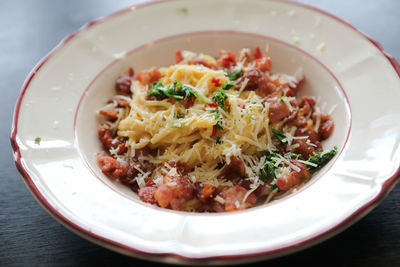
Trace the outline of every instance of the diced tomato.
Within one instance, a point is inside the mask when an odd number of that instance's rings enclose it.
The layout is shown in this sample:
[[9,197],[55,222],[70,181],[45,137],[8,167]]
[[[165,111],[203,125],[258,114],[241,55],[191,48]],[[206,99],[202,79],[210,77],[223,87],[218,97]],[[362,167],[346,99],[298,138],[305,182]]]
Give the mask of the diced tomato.
[[218,129],[216,125],[214,125],[213,128],[212,132],[210,137],[215,137],[217,134]]
[[263,57],[263,55],[261,51],[259,46],[256,46],[254,52],[254,57],[255,59],[259,59]]
[[177,50],[175,53],[175,60],[176,64],[177,64],[184,60],[184,58],[182,54],[182,51],[181,50]]
[[213,77],[211,81],[216,87],[218,87],[222,86],[220,79],[220,78]]
[[230,68],[235,65],[236,65],[236,59],[235,55],[231,52],[226,50],[220,50],[219,53],[220,57],[217,61],[217,64],[225,68]]

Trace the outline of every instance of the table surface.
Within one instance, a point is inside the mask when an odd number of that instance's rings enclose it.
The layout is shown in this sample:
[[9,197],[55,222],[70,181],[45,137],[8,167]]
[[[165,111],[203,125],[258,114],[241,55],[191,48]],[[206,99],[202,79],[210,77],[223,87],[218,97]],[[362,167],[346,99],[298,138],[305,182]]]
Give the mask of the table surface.
[[[21,0],[7,1],[2,0],[0,4],[0,89],[2,93],[0,100],[0,119],[3,126],[0,130],[0,208],[0,266],[98,266],[141,265],[150,263],[115,253],[92,243],[72,233],[54,219],[41,207],[28,190],[15,167],[9,140],[14,106],[24,79],[37,62],[55,46],[61,39],[89,21],[134,4],[139,1],[117,0],[56,1],[48,0],[25,1]],[[397,186],[381,204],[365,217],[345,231],[318,245],[294,254],[262,263],[274,266],[302,264],[310,266],[400,266],[400,186]],[[359,0],[302,0],[302,2],[317,6],[346,20],[377,40],[389,54],[400,61],[400,17],[397,13],[400,9],[400,0],[367,1]]]

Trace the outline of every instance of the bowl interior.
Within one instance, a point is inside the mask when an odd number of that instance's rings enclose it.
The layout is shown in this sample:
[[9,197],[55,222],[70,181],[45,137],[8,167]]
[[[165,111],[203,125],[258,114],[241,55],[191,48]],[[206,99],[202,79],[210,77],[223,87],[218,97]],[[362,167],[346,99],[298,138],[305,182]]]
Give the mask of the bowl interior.
[[[314,96],[319,100],[319,104],[323,111],[327,112],[333,109],[332,117],[335,123],[335,128],[330,138],[323,142],[324,149],[330,149],[335,145],[342,151],[347,140],[350,124],[350,109],[348,101],[338,81],[329,70],[317,59],[301,50],[295,46],[273,38],[254,34],[235,32],[202,32],[190,33],[161,39],[133,49],[111,63],[97,75],[85,91],[76,112],[75,132],[80,153],[87,166],[97,178],[102,180],[109,187],[131,199],[138,200],[138,196],[127,187],[106,177],[97,166],[96,153],[103,151],[101,144],[97,137],[97,130],[99,123],[96,113],[115,93],[114,86],[116,78],[132,66],[136,72],[154,66],[160,67],[174,64],[174,51],[180,49],[217,56],[220,49],[230,50],[236,53],[243,47],[253,48],[258,45],[262,48],[268,45],[268,54],[272,60],[272,72],[293,75],[301,73],[305,75],[306,79],[304,84],[299,92],[299,96]],[[333,159],[329,164],[313,176],[314,181],[323,175],[334,161]]]

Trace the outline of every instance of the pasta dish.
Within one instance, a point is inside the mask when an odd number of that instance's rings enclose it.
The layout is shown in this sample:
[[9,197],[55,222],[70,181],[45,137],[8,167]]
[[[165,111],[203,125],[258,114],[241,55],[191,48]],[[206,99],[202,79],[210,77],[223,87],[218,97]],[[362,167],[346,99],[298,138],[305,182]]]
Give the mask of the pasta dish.
[[335,126],[329,112],[324,112],[319,105],[319,99],[312,96],[296,97],[305,79],[303,75],[292,76],[271,71],[272,66],[271,59],[258,46],[254,49],[244,48],[236,54],[220,49],[218,58],[179,49],[175,54],[176,64],[160,68],[154,67],[137,73],[131,68],[116,80],[114,98],[98,111],[100,122],[98,136],[106,152],[97,154],[97,160],[102,172],[110,178],[128,186],[137,193],[141,201],[162,207],[175,210],[201,212],[217,212],[241,210],[272,201],[290,194],[311,179],[312,173],[323,167],[336,153],[336,147],[324,152],[321,142],[330,136]]

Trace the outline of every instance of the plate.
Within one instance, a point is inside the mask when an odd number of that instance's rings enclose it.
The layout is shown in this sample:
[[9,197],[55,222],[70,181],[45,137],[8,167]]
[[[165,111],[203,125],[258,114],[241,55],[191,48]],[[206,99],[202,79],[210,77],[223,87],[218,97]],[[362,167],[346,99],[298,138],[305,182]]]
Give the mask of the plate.
[[[393,187],[398,179],[400,159],[400,111],[396,100],[400,98],[400,68],[394,59],[385,53],[378,43],[336,17],[318,9],[294,2],[269,0],[217,1],[172,0],[151,2],[134,6],[88,24],[66,38],[35,67],[27,78],[16,105],[11,139],[16,163],[27,185],[41,204],[59,221],[78,234],[100,245],[131,256],[162,262],[189,264],[195,263],[224,264],[255,261],[285,255],[316,244],[342,231],[373,209]],[[292,74],[301,67],[308,78],[304,93],[318,95],[330,106],[336,106],[333,116],[336,124],[334,134],[323,146],[338,145],[340,152],[332,162],[313,177],[312,181],[296,193],[267,205],[243,211],[220,214],[198,214],[164,210],[140,202],[135,194],[104,177],[96,166],[94,154],[101,149],[96,136],[95,111],[111,96],[114,79],[131,65],[138,70],[154,65],[160,66],[173,63],[173,50],[185,48],[215,54],[222,48],[235,50],[245,46],[253,47],[257,45],[269,45],[275,70]],[[41,137],[40,144],[34,140]]]

